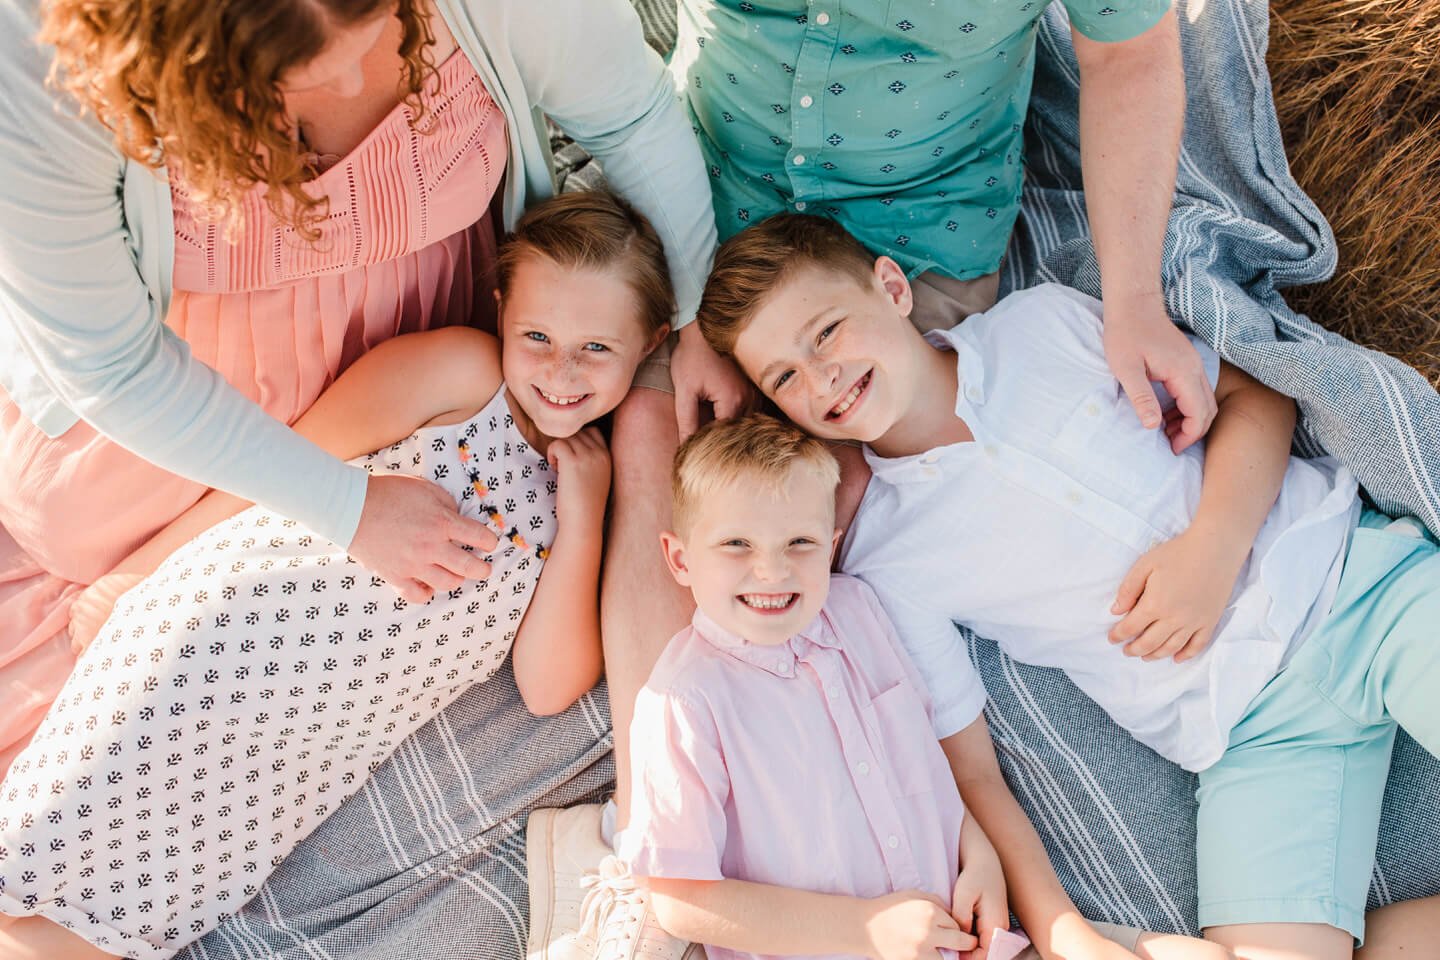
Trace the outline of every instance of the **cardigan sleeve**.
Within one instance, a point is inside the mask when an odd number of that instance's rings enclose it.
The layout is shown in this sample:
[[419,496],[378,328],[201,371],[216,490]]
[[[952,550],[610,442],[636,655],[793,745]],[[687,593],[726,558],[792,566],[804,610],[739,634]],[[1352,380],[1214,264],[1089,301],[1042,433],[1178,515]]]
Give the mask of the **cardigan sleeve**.
[[518,0],[508,4],[507,28],[511,52],[534,107],[538,107],[599,161],[610,186],[652,221],[665,246],[677,302],[676,329],[693,320],[715,248],[716,236],[710,188],[697,142],[663,62],[645,42],[638,17],[629,0]]
[[126,163],[97,122],[76,118],[44,83],[50,53],[27,39],[35,32],[8,21],[18,18],[14,6],[0,21],[4,26],[2,79],[7,93],[0,101],[0,322],[14,348],[0,358],[5,383],[42,391],[117,444],[166,470],[268,506],[344,546],[353,537],[364,501],[367,477],[362,469],[345,464],[275,420],[198,359],[163,323],[162,309],[140,277],[121,194]]

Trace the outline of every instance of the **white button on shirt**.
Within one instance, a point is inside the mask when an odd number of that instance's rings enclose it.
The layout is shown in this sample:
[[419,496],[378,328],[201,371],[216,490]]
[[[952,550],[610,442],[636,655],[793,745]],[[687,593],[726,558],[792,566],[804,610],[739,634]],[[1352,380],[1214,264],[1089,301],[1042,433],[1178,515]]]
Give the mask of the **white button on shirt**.
[[829,24],[831,18],[828,13],[822,12],[815,17],[816,23],[820,26],[825,26]]
[[[1345,545],[1359,511],[1355,479],[1332,461],[1291,460],[1279,498],[1268,516],[1209,652],[1183,664],[1126,657],[1105,636],[1118,618],[1108,612],[1122,578],[1145,551],[1185,530],[1198,503],[1203,469],[1202,444],[1175,456],[1162,431],[1143,429],[1105,362],[1098,302],[1066,287],[1046,285],[1017,293],[953,330],[929,334],[936,347],[954,350],[964,397],[955,406],[978,442],[945,446],[919,456],[885,459],[866,451],[873,475],[842,549],[842,568],[874,587],[931,690],[938,736],[952,735],[977,718],[984,694],[953,621],[965,624],[1021,662],[1062,669],[1138,740],[1190,770],[1204,769],[1223,753],[1231,727],[1334,596]],[[1213,383],[1220,366],[1214,351],[1195,341]]]

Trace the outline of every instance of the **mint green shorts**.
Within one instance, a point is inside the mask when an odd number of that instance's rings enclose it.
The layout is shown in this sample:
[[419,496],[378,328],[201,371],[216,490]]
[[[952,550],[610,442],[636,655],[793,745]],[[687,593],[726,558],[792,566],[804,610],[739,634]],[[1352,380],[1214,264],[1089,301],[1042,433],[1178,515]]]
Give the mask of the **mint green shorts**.
[[1382,801],[1397,724],[1434,755],[1440,750],[1440,548],[1416,521],[1393,522],[1386,516],[1366,509],[1350,545],[1333,609],[1296,653],[1290,664],[1261,691],[1233,732],[1223,758],[1199,775],[1197,841],[1200,926],[1289,922],[1328,924],[1363,942],[1365,904],[1374,862]]

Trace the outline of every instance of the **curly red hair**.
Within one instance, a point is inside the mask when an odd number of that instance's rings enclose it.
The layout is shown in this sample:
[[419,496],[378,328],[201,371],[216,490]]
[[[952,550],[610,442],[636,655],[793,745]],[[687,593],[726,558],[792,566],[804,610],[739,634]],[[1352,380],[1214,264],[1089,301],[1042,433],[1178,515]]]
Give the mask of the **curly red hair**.
[[56,47],[51,81],[71,93],[113,133],[118,148],[128,157],[152,167],[169,164],[181,169],[191,197],[217,221],[235,213],[240,196],[256,184],[265,184],[267,202],[278,217],[313,238],[313,224],[324,216],[324,202],[309,195],[301,186],[313,173],[294,134],[279,86],[282,74],[320,54],[335,26],[350,26],[392,10],[403,26],[401,47],[407,101],[418,117],[424,110],[419,95],[436,70],[429,53],[435,39],[421,0],[43,0],[40,41]]

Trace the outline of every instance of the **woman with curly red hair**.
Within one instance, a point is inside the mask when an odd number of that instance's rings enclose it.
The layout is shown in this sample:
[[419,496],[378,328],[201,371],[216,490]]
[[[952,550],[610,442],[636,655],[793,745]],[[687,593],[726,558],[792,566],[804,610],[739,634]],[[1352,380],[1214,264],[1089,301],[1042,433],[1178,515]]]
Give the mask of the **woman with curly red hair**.
[[0,422],[0,672],[10,708],[0,720],[0,772],[44,710],[72,662],[65,626],[133,584],[110,567],[213,487],[274,508],[335,542],[413,601],[485,573],[484,561],[462,547],[491,547],[492,534],[461,516],[434,485],[402,477],[370,478],[298,436],[288,427],[351,361],[394,334],[448,324],[493,322],[492,261],[496,240],[529,202],[554,192],[554,173],[543,115],[549,115],[602,162],[611,185],[654,221],[667,249],[682,320],[692,316],[715,236],[705,172],[659,57],[645,47],[634,11],[624,0],[572,0],[542,5],[508,0],[0,0]]

